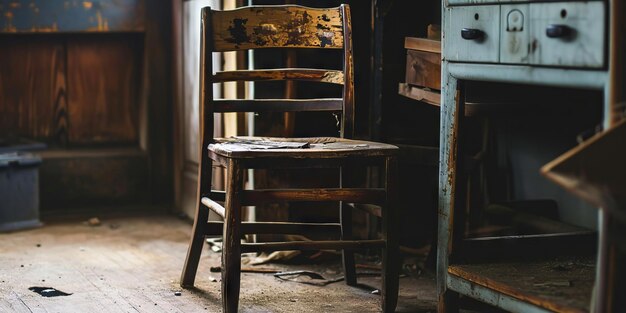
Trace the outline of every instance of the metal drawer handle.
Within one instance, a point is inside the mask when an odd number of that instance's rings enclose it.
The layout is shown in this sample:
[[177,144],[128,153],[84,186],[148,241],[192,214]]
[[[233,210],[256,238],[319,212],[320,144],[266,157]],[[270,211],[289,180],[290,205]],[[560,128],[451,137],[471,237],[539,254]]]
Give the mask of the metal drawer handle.
[[463,28],[461,31],[461,35],[463,39],[468,40],[474,40],[481,39],[484,37],[484,33],[482,30],[469,28]]
[[546,33],[547,37],[552,38],[562,38],[567,37],[571,35],[573,29],[566,25],[550,24],[546,29]]

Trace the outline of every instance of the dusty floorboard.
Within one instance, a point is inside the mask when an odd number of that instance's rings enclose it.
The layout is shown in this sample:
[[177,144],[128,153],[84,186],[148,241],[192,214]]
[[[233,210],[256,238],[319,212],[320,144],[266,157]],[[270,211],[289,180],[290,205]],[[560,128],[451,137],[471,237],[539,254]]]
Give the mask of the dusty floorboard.
[[[87,226],[79,221],[49,224],[39,229],[0,235],[0,312],[220,312],[219,273],[211,273],[208,267],[219,265],[219,255],[206,249],[203,254],[194,290],[181,290],[178,284],[191,227],[187,222],[167,216],[103,219],[100,227]],[[281,281],[268,274],[253,274],[243,273],[240,312],[378,312],[379,297],[366,290],[346,286],[341,282],[322,287]],[[435,308],[435,284],[431,274],[419,279],[402,278],[398,312],[433,312]],[[69,296],[43,297],[27,288],[34,286],[51,287],[73,294]],[[358,281],[376,287],[381,283],[379,277],[367,277]],[[272,265],[287,270],[312,268],[306,265]],[[339,265],[331,262],[326,273],[334,273]],[[183,293],[179,296],[175,295],[176,290]],[[210,278],[218,278],[216,283]]]

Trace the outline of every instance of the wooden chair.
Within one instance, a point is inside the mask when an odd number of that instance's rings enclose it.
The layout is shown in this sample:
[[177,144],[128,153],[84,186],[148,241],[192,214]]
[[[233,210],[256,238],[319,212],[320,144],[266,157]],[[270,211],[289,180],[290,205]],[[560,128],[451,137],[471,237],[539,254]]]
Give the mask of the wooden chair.
[[[198,202],[191,240],[181,279],[181,287],[193,287],[203,243],[206,236],[219,234],[223,235],[222,266],[222,297],[224,313],[237,312],[240,286],[241,253],[280,250],[306,250],[329,249],[342,250],[345,278],[347,285],[357,285],[353,249],[383,248],[382,295],[382,311],[393,312],[397,303],[399,262],[397,237],[394,232],[398,226],[394,209],[396,198],[397,147],[381,143],[352,140],[354,115],[353,78],[350,13],[348,5],[327,9],[290,6],[256,6],[227,11],[215,11],[206,6],[202,11],[201,58],[201,162],[199,168]],[[340,138],[233,138],[225,139],[213,138],[213,114],[225,112],[265,112],[270,111],[327,111],[341,114]],[[234,51],[261,48],[300,48],[343,49],[343,70],[285,68],[276,69],[225,71],[214,73],[211,64],[212,52]],[[264,81],[268,80],[299,80],[343,85],[343,98],[321,99],[213,100],[212,84],[227,81]],[[337,168],[340,173],[340,188],[260,190],[243,190],[244,170],[248,168]],[[340,223],[297,223],[241,222],[241,207],[290,201],[338,201],[340,209]],[[352,240],[351,209],[365,203],[382,217],[382,239]],[[243,234],[293,234],[314,228],[336,235],[338,240],[258,243],[240,243]],[[357,166],[379,166],[384,168],[384,188],[346,188],[348,166],[351,170]],[[211,191],[212,161],[226,168],[226,192]],[[208,208],[224,218],[224,223],[208,221]],[[254,149],[256,143],[261,146],[276,144],[284,146],[270,149]],[[296,148],[288,146],[299,143],[307,147]]]

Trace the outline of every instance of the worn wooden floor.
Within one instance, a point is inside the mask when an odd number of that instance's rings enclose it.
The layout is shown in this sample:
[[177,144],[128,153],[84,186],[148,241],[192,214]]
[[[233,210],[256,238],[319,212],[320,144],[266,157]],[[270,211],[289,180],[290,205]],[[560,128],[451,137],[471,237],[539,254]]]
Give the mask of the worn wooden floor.
[[[0,312],[220,312],[219,273],[211,273],[208,267],[219,265],[219,255],[206,249],[201,261],[195,290],[181,290],[178,284],[180,272],[183,264],[191,226],[186,222],[170,216],[144,216],[107,219],[103,217],[101,226],[94,227],[83,224],[80,220],[50,223],[39,229],[0,235]],[[379,296],[364,290],[337,283],[322,287],[281,281],[268,274],[243,273],[240,312],[378,312]],[[402,278],[398,312],[433,312],[435,308],[435,284],[431,274],[419,279]],[[72,295],[55,297],[43,297],[29,290],[28,287],[52,287]],[[380,284],[380,278],[359,278],[359,281],[375,286]],[[306,265],[278,266],[287,269],[307,269]],[[328,274],[339,264],[330,263]],[[176,290],[183,293],[179,296],[175,295]]]

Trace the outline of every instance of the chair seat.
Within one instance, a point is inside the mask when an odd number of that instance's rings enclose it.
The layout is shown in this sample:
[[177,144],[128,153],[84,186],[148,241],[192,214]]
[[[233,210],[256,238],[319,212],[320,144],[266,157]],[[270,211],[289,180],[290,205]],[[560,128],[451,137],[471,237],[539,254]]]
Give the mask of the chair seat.
[[376,142],[330,137],[292,138],[268,137],[237,137],[235,138],[216,138],[216,143],[210,144],[208,149],[211,156],[219,156],[229,158],[332,158],[357,157],[372,157],[393,155],[397,152],[398,147],[388,144]]

